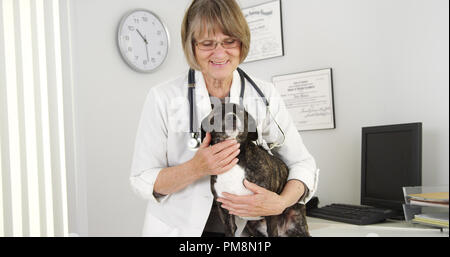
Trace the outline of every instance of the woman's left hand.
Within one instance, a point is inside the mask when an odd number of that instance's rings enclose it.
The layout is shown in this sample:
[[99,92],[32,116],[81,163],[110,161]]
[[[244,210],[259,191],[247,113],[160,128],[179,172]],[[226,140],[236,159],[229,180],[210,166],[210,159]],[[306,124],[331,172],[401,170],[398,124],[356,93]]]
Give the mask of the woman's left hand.
[[245,179],[244,182],[245,187],[250,190],[255,194],[251,195],[247,195],[241,196],[227,193],[223,192],[223,197],[217,199],[217,201],[222,203],[221,207],[227,209],[229,212],[231,214],[243,217],[253,217],[264,216],[279,215],[285,210],[286,206],[282,197],[276,193],[268,190],[255,184],[250,182]]

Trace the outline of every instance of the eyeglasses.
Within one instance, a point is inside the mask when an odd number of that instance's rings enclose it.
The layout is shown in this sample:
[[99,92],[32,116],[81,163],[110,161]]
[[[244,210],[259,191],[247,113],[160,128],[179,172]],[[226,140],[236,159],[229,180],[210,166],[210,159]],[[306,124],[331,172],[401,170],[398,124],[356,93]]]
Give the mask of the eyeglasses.
[[233,38],[229,38],[220,42],[213,40],[205,40],[200,42],[196,42],[195,44],[200,50],[204,50],[209,51],[216,49],[217,45],[220,44],[221,44],[223,48],[228,49],[230,49],[238,47],[241,45],[241,41],[237,39]]

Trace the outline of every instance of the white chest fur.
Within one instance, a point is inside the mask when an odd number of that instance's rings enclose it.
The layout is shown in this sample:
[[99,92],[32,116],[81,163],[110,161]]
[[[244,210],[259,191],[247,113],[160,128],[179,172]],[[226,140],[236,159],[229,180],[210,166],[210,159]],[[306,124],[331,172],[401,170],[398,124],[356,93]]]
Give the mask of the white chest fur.
[[232,169],[224,173],[217,176],[216,182],[214,186],[217,194],[220,197],[224,196],[221,193],[225,192],[238,195],[249,195],[254,194],[244,186],[243,182],[245,178],[245,172],[243,168],[236,164]]
[[[223,196],[222,193],[225,192],[232,194],[239,195],[250,195],[254,193],[249,190],[244,186],[243,182],[245,178],[245,172],[243,168],[236,164],[232,169],[222,174],[217,175],[217,179],[214,185],[215,190],[218,196],[221,197]],[[240,217],[246,220],[257,220],[262,219],[262,217]]]

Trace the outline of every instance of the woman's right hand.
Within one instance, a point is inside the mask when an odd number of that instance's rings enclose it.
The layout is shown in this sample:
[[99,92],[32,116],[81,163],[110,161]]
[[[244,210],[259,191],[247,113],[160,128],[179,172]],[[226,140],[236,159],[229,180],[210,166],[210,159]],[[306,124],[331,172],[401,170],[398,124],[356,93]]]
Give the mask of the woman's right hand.
[[240,144],[235,140],[226,140],[222,142],[216,144],[210,147],[211,136],[208,131],[203,141],[192,160],[191,160],[195,169],[203,175],[218,175],[223,173],[229,170],[237,164],[238,159],[236,158],[240,151],[239,148]]

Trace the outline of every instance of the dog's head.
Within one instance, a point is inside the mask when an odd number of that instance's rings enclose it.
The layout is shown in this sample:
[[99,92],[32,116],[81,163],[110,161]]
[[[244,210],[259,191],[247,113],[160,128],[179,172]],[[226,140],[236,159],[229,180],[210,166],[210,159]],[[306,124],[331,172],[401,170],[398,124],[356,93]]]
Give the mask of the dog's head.
[[214,105],[214,106],[210,114],[202,121],[201,128],[201,141],[206,136],[206,132],[210,132],[211,136],[211,145],[221,142],[227,139],[235,139],[240,143],[247,141],[252,141],[257,140],[258,136],[256,128],[256,123],[254,119],[242,106],[232,103],[223,103],[220,105]]

